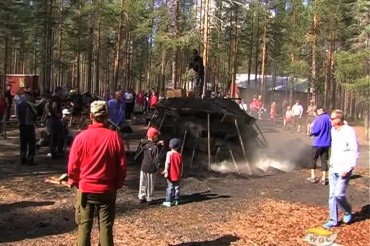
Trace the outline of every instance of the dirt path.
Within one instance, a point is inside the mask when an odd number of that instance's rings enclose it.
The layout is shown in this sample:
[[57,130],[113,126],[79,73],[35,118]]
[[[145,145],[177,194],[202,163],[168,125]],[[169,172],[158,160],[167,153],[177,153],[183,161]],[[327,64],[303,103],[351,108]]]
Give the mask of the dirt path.
[[[125,187],[119,191],[117,203],[117,217],[115,225],[115,245],[218,245],[307,245],[303,240],[307,229],[321,225],[327,218],[327,201],[328,187],[304,182],[309,171],[301,168],[307,165],[310,147],[310,139],[302,134],[293,133],[289,134],[262,124],[262,129],[271,147],[265,150],[272,158],[267,161],[273,165],[281,165],[281,159],[295,164],[296,170],[286,173],[271,169],[270,175],[252,178],[241,178],[234,174],[216,174],[187,177],[181,182],[182,202],[180,206],[164,209],[160,204],[164,199],[165,180],[159,178],[156,189],[157,204],[148,206],[137,204],[137,193],[139,166],[130,160],[129,173]],[[65,161],[52,162],[46,157],[38,157],[39,166],[35,167],[25,167],[17,165],[17,140],[11,139],[6,142],[0,140],[0,245],[74,245],[76,234],[76,227],[73,220],[75,194],[73,190],[56,185],[45,184],[42,180],[52,175],[58,175],[65,171]],[[370,234],[368,229],[370,225],[369,203],[369,171],[362,162],[355,173],[347,195],[358,215],[355,223],[332,230],[338,235],[337,243],[344,245],[367,245]],[[129,142],[134,148],[141,134],[139,126]],[[97,233],[95,225],[93,233],[93,245],[97,245]]]

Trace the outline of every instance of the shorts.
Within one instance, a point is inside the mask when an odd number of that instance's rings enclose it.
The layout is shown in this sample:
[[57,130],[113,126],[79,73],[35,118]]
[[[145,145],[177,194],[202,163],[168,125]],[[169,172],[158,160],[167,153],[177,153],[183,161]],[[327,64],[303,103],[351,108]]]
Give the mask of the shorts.
[[329,147],[317,147],[313,146],[312,149],[312,159],[310,169],[316,169],[316,163],[319,157],[320,157],[321,163],[321,170],[324,171],[328,171],[328,163],[327,165],[329,154]]
[[309,124],[313,123],[313,122],[315,118],[314,116],[310,115],[308,116],[307,117],[307,124]]

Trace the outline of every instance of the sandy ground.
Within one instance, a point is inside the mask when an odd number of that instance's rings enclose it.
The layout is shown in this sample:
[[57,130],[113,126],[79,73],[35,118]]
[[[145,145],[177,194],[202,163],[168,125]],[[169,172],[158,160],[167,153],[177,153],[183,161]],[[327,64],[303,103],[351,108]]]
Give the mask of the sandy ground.
[[[125,186],[119,193],[117,203],[117,213],[114,231],[116,245],[216,245],[309,245],[303,240],[309,228],[318,227],[327,219],[328,186],[306,183],[309,171],[305,169],[309,161],[311,139],[303,134],[282,132],[279,128],[270,127],[264,122],[260,126],[270,146],[263,150],[265,158],[257,165],[262,169],[272,165],[265,174],[251,177],[241,176],[229,172],[222,174],[214,172],[201,175],[191,175],[184,178],[181,185],[182,198],[179,207],[165,208],[160,205],[165,195],[165,179],[158,177],[156,189],[156,205],[138,205],[137,197],[139,166],[129,157],[129,172]],[[75,191],[61,186],[44,183],[44,179],[51,176],[57,176],[66,171],[66,161],[51,161],[45,156],[46,150],[42,149],[36,160],[40,165],[34,167],[18,166],[18,148],[15,130],[8,141],[0,140],[0,245],[74,245],[76,236],[76,226],[74,222],[74,207]],[[337,235],[337,243],[343,245],[368,245],[370,236],[370,220],[368,143],[361,142],[361,157],[348,191],[348,196],[356,216],[353,224],[340,226],[330,231]],[[142,135],[142,126],[134,126],[134,133],[130,135],[130,146],[133,151]],[[97,224],[92,234],[93,245],[97,245],[98,237]],[[222,170],[235,172],[235,167],[227,162]],[[278,171],[274,168],[278,168],[289,172]]]

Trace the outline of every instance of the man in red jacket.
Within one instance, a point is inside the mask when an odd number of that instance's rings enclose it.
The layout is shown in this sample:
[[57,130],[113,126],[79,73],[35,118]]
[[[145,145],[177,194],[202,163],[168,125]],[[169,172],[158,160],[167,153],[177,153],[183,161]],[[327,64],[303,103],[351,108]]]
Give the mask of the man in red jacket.
[[125,152],[122,141],[117,132],[111,130],[106,127],[106,122],[108,115],[107,105],[105,101],[95,101],[91,104],[90,115],[92,123],[86,130],[77,135],[71,147],[68,166],[68,175],[70,185],[78,187],[77,193],[76,210],[76,222],[78,225],[78,234],[77,245],[82,246],[86,246],[90,245],[90,238],[95,210],[98,215],[100,238],[100,245],[103,246],[113,245],[113,226],[115,215],[115,203],[117,190],[122,187],[125,179],[127,170]]

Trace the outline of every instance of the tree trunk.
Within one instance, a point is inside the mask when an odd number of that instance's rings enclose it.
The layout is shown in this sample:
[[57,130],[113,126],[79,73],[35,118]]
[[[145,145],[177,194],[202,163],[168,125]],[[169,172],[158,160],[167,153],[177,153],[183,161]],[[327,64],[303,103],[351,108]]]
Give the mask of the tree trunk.
[[265,18],[263,28],[263,38],[262,55],[261,74],[261,94],[263,99],[265,100],[266,85],[265,80],[265,70],[267,59],[267,21],[267,16],[265,16]]
[[206,96],[207,86],[208,78],[207,80],[208,72],[208,59],[209,39],[209,8],[210,8],[209,4],[209,0],[205,0],[205,13],[204,24],[203,43],[204,50],[203,51],[204,67],[204,71],[203,88],[202,98],[205,98]]
[[250,88],[250,78],[252,66],[253,48],[254,29],[254,18],[255,12],[253,12],[251,19],[251,30],[250,41],[250,45],[248,61],[248,71],[247,88]]
[[[177,88],[178,71],[177,62],[177,53],[178,51],[176,43],[172,51],[172,78],[173,88]],[[174,7],[173,5],[174,10],[173,13],[174,11],[173,28],[173,32],[172,30],[173,36],[172,35],[173,40],[176,40],[178,36],[179,29],[178,25],[179,17],[179,0],[174,0]]]
[[[119,24],[117,33],[115,50],[114,65],[113,79],[114,83],[114,87],[117,87],[119,77],[120,61],[120,53],[122,45],[123,32],[124,24],[123,25],[124,19],[124,14],[125,16],[124,9],[124,0],[121,0],[121,7]],[[111,88],[112,90],[114,89],[112,88]]]
[[333,89],[331,84],[332,80],[332,75],[333,59],[334,47],[335,43],[334,38],[334,34],[333,30],[330,34],[328,52],[327,50],[326,63],[326,72],[325,76],[324,93],[324,105],[327,109],[328,108],[334,105],[331,105],[332,101],[330,95]]
[[[97,94],[99,94],[100,86],[100,59],[101,41],[101,16],[99,12],[98,18],[98,22],[97,39],[96,53],[95,70],[95,85],[94,92]],[[101,0],[101,2],[102,4],[104,0]]]
[[255,44],[255,52],[256,50],[255,57],[255,89],[259,88],[258,87],[258,66],[259,46],[259,36],[260,32],[259,23],[259,13],[257,13],[257,21],[256,26],[257,30]]

